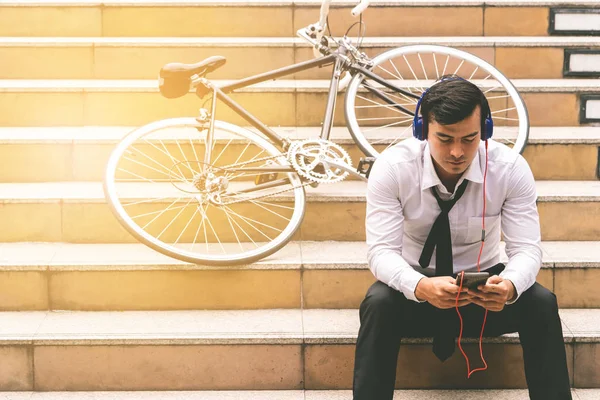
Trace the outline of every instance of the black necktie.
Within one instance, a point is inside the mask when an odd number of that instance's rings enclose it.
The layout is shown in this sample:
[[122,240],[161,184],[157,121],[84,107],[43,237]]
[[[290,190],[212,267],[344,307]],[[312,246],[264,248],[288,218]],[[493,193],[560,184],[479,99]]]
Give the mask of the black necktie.
[[[441,200],[434,186],[432,189],[433,194],[436,199],[441,210],[440,214],[436,219],[426,240],[422,253],[419,259],[419,263],[422,268],[428,267],[433,253],[434,248],[436,248],[436,257],[435,276],[453,276],[453,263],[451,234],[448,214],[454,205],[463,195],[467,187],[468,181],[464,180],[457,190],[454,199],[446,201]],[[438,322],[437,331],[434,335],[433,342],[433,352],[442,362],[451,356],[454,351],[454,328],[453,309],[448,309],[444,310],[438,309]]]

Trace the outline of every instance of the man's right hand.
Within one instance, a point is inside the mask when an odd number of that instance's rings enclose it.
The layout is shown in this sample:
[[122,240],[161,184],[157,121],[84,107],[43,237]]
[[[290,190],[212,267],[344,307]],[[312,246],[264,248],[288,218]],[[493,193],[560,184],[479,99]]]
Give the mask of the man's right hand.
[[[426,301],[438,308],[443,309],[452,308],[456,306],[456,298],[459,291],[459,287],[454,278],[447,276],[443,276],[439,277],[424,277],[419,281],[415,290],[415,296],[420,301]],[[467,293],[468,289],[464,287],[459,297],[458,306],[461,307],[470,304],[473,297]]]

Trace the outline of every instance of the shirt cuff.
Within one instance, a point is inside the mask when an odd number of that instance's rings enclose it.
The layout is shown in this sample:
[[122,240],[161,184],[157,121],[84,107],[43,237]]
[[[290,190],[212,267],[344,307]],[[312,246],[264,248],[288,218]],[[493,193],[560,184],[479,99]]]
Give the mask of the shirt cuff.
[[511,281],[515,289],[516,296],[514,300],[506,302],[506,305],[511,305],[515,303],[519,299],[522,292],[524,292],[523,285],[521,284],[522,280],[520,276],[516,273],[511,271],[506,271],[506,270],[498,275],[504,279]]
[[404,274],[402,278],[403,283],[401,288],[403,293],[407,299],[420,303],[426,302],[417,299],[415,292],[417,286],[420,280],[426,277],[426,276],[420,273],[409,267]]

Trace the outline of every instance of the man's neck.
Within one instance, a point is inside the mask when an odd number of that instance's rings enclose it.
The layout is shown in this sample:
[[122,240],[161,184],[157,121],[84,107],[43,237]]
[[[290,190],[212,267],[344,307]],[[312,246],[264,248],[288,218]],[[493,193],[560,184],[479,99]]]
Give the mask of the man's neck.
[[454,193],[457,184],[463,174],[448,174],[440,167],[438,165],[434,159],[432,158],[433,163],[435,172],[444,186],[450,193]]
[[457,179],[451,178],[453,179],[449,181],[441,178],[439,179],[443,182],[442,183],[450,193],[454,193],[455,187],[456,189],[456,184],[457,184],[460,177],[456,178]]

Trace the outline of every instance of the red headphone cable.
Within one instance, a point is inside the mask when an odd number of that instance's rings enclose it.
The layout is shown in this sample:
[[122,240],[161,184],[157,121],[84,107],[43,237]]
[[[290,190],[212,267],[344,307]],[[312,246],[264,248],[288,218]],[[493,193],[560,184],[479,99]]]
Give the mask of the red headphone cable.
[[[467,365],[468,378],[470,378],[473,373],[479,371],[485,371],[488,367],[488,366],[483,356],[482,344],[482,340],[488,313],[487,308],[485,311],[484,318],[480,335],[479,342],[480,356],[485,367],[472,370],[470,368],[470,364],[469,359],[462,347],[461,342],[463,331],[463,319],[459,309],[458,302],[462,287],[464,275],[464,270],[461,273],[461,282],[456,299],[456,305],[455,307],[460,320],[460,331],[458,341],[458,346],[466,361]],[[482,227],[482,239],[477,262],[477,271],[480,272],[480,261],[485,241],[485,225],[486,203],[486,181],[488,165],[488,141],[485,139],[486,161],[483,184],[483,204]]]

